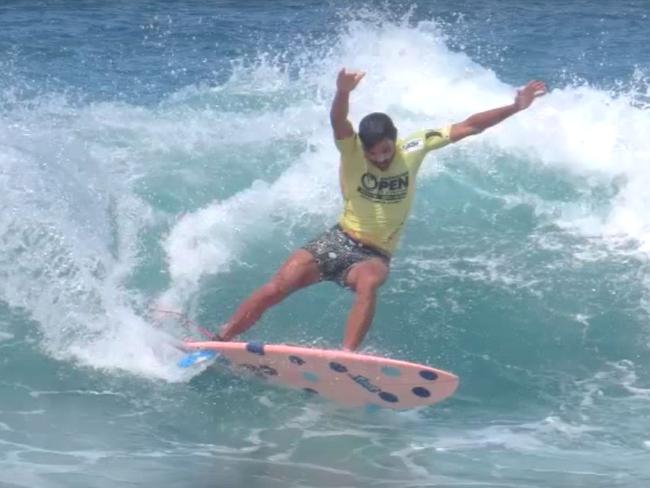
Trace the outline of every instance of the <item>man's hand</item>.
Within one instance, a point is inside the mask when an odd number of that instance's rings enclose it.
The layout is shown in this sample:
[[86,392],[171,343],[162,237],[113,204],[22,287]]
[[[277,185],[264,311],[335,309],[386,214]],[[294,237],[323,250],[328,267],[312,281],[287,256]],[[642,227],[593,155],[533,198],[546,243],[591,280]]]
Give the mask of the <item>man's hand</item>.
[[518,112],[527,108],[531,105],[534,99],[543,95],[547,92],[544,82],[534,80],[526,84],[526,86],[518,91],[513,104],[474,114],[462,122],[451,125],[450,136],[451,142],[456,142],[465,138],[465,137],[481,133],[482,131],[499,123]]
[[514,102],[517,110],[524,110],[530,106],[535,98],[542,96],[546,93],[546,87],[544,83],[540,81],[530,81],[526,86],[518,91]]
[[358,84],[365,75],[365,72],[357,71],[347,72],[345,68],[342,68],[339,72],[337,78],[337,90],[343,93],[350,93]]
[[335,137],[338,140],[345,139],[354,135],[354,130],[348,118],[350,93],[358,84],[366,73],[358,71],[348,72],[344,68],[339,71],[337,78],[337,90],[332,105],[330,113],[330,118]]

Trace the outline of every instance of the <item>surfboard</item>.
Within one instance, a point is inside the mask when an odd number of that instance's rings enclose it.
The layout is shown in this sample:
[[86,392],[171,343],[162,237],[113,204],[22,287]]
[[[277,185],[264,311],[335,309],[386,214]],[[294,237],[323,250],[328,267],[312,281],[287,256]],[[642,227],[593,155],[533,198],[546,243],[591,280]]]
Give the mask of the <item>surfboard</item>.
[[439,402],[453,394],[458,385],[459,378],[452,373],[421,364],[377,356],[337,350],[283,345],[265,344],[257,342],[185,342],[183,347],[191,352],[179,365],[186,367],[198,361],[216,358],[217,362],[237,373],[251,374],[269,383],[300,390],[349,407],[377,407],[397,409],[408,409],[426,406]]

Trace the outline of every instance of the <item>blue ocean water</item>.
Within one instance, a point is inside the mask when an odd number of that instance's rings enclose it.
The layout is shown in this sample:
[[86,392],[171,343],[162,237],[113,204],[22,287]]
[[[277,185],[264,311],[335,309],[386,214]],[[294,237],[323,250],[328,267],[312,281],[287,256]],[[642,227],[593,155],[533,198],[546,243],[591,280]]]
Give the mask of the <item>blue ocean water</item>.
[[[647,48],[648,2],[530,1],[397,2],[215,1],[24,1],[0,4],[0,485],[10,487],[106,487],[111,486],[290,487],[645,487],[650,481],[650,328],[650,138],[650,52]],[[551,91],[527,111],[480,135],[430,155],[422,169],[415,206],[379,301],[376,319],[363,348],[368,351],[430,364],[459,374],[462,384],[454,397],[434,408],[406,412],[349,410],[216,371],[188,372],[175,367],[180,354],[168,343],[186,332],[179,326],[152,318],[151,306],[178,309],[209,328],[226,319],[243,297],[271,275],[290,251],[333,223],[340,209],[337,161],[327,118],[336,72],[342,66],[368,71],[352,99],[351,118],[356,122],[368,111],[388,111],[402,132],[459,121],[475,112],[511,102],[517,88],[530,79],[544,79]],[[296,294],[269,312],[246,338],[338,347],[351,294],[324,283]]]

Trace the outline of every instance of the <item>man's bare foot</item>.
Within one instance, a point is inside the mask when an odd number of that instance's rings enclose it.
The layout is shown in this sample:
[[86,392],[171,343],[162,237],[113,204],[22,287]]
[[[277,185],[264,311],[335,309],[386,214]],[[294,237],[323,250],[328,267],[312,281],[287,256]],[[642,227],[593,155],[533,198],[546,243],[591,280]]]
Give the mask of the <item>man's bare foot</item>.
[[230,340],[225,334],[224,331],[227,328],[228,324],[226,323],[219,327],[218,328],[218,332],[217,332],[213,335],[209,338],[213,341],[226,342]]

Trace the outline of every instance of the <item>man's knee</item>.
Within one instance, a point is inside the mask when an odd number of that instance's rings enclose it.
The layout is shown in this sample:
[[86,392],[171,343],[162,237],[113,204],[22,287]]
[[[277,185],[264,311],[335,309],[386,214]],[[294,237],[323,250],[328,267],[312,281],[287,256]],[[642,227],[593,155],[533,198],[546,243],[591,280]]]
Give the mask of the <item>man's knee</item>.
[[355,290],[358,296],[366,298],[373,298],[376,294],[378,289],[380,288],[384,281],[384,277],[374,274],[362,274],[358,279],[356,283]]

